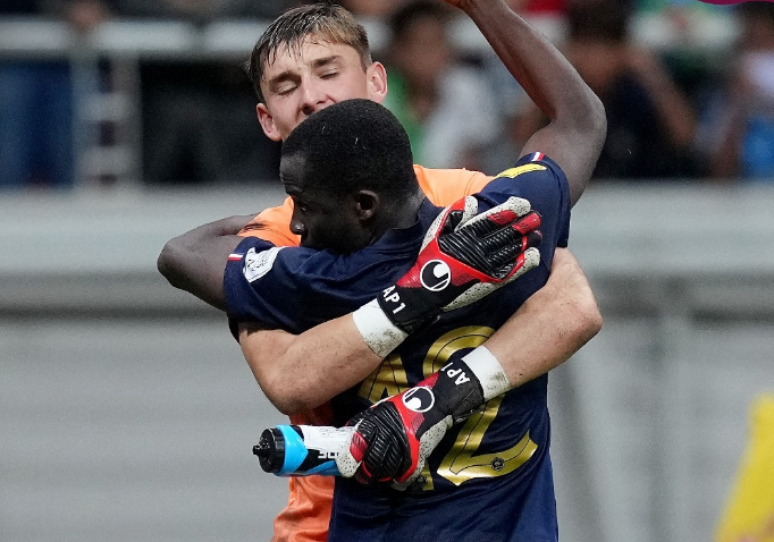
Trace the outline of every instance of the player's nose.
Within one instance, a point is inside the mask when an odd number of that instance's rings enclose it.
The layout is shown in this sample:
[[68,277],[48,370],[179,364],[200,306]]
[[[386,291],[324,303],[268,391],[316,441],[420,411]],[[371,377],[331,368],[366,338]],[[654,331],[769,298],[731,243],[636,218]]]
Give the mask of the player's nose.
[[312,82],[305,82],[302,86],[302,95],[301,110],[305,116],[309,116],[315,112],[326,107],[332,103],[328,95]]
[[303,223],[299,220],[294,218],[295,219],[291,219],[290,225],[290,229],[293,234],[297,235],[304,236],[306,232],[306,229]]

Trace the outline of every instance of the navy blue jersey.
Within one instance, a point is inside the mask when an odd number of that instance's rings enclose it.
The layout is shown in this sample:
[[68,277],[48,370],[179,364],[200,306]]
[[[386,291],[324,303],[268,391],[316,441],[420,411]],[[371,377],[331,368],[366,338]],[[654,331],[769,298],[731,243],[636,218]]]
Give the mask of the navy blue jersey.
[[[488,535],[491,540],[556,541],[557,531],[551,467],[548,453],[550,428],[547,406],[547,375],[490,401],[466,421],[453,427],[428,460],[424,474],[413,488],[401,493],[385,486],[365,487],[352,480],[337,479],[329,540],[480,540]],[[426,228],[440,210],[425,202],[414,227],[390,231],[371,246],[346,256],[300,248],[275,248],[259,239],[244,239],[227,267],[225,284],[231,321],[255,321],[299,333],[321,322],[354,311],[402,276],[413,265]],[[493,295],[465,308],[446,314],[428,329],[408,338],[369,378],[331,401],[337,424],[343,425],[351,416],[378,401],[413,386],[456,357],[480,345],[515,312],[528,297],[546,283],[555,247],[566,246],[569,231],[570,199],[565,175],[550,159],[535,155],[523,158],[515,167],[497,176],[478,196],[482,210],[513,196],[525,197],[542,216],[541,265]]]

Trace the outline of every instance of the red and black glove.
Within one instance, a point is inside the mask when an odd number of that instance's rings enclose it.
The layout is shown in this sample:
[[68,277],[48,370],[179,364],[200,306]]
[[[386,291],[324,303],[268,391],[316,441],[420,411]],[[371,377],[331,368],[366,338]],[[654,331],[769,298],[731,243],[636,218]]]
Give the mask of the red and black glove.
[[391,482],[396,489],[405,489],[419,476],[427,458],[437,446],[453,423],[464,419],[487,400],[510,389],[510,384],[497,360],[482,346],[467,356],[449,363],[438,372],[401,394],[381,401],[349,422],[356,428],[335,461],[343,477],[354,477],[362,483]]
[[366,343],[378,354],[385,356],[396,347],[410,334],[434,321],[441,313],[471,304],[519,277],[539,264],[540,256],[536,247],[541,242],[539,213],[531,210],[529,201],[513,196],[503,203],[479,214],[477,197],[468,196],[443,210],[430,227],[423,241],[417,261],[407,273],[370,303],[365,305],[353,314],[356,325]]

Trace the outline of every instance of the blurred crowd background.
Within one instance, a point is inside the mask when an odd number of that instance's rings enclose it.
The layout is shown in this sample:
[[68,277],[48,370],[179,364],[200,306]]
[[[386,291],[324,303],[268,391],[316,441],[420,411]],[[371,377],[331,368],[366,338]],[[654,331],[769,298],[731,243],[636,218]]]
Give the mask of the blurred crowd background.
[[[241,67],[261,29],[281,11],[304,2],[284,0],[2,0],[0,8],[0,78],[0,188],[22,190],[67,189],[80,186],[108,188],[129,180],[140,185],[206,185],[276,179],[278,147],[262,135],[254,114],[255,98]],[[695,0],[508,0],[512,7],[534,22],[561,47],[607,108],[609,134],[593,182],[657,181],[746,183],[774,181],[774,3],[752,2],[720,7]],[[416,161],[430,167],[465,167],[493,174],[511,164],[524,140],[544,119],[460,13],[435,0],[341,0],[370,30],[376,59],[388,65],[390,91],[386,105],[401,119],[410,134]],[[204,46],[183,52],[157,43],[152,54],[140,54],[148,24],[168,24],[167,39],[172,42],[181,22],[203,37],[224,22],[234,42],[246,44],[229,54],[213,54]],[[55,23],[66,36],[67,50],[47,50],[39,36],[15,40],[13,31],[46,32],[28,24],[36,22]],[[122,24],[140,23],[122,46],[105,44]]]

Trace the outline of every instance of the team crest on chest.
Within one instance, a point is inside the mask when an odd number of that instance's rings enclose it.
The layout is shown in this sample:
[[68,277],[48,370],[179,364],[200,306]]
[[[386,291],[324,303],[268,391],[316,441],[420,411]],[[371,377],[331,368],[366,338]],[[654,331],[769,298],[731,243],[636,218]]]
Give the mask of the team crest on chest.
[[252,282],[266,275],[272,268],[278,253],[283,247],[275,247],[261,252],[256,252],[255,248],[251,248],[245,255],[243,273],[248,282]]

